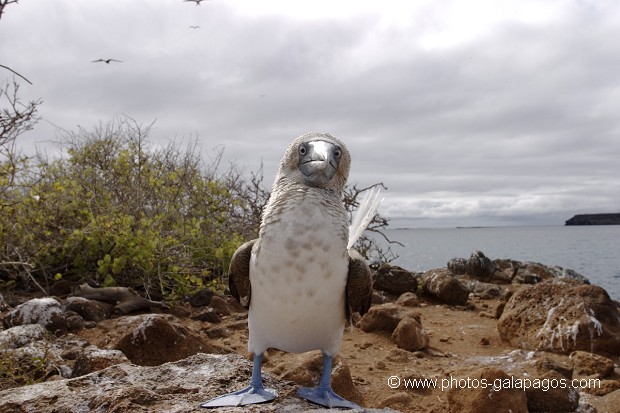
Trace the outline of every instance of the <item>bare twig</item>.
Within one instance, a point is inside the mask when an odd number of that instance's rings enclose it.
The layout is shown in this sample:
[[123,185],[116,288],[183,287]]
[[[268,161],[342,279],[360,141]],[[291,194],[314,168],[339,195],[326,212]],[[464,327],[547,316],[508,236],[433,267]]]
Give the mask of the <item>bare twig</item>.
[[4,14],[4,9],[8,4],[17,3],[18,3],[18,0],[0,0],[0,17],[1,19],[3,12]]
[[9,266],[23,266],[31,268],[33,267],[32,264],[28,263],[29,262],[13,261],[3,261],[5,262],[0,262],[0,265]]
[[32,82],[30,81],[25,77],[19,73],[7,66],[0,64],[0,67],[4,68],[10,71],[16,75],[20,77],[28,83],[32,85]]
[[38,288],[46,295],[48,295],[48,292],[39,284],[29,270],[34,267],[29,263],[28,262],[16,261],[6,261],[4,262],[0,262],[0,265],[10,265],[14,267],[22,267],[24,271],[35,285]]

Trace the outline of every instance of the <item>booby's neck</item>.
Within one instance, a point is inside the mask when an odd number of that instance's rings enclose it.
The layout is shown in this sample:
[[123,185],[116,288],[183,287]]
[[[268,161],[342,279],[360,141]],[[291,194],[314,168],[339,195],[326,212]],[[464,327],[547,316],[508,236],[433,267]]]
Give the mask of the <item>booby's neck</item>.
[[344,191],[331,188],[319,187],[315,187],[300,183],[285,176],[279,176],[275,181],[272,190],[272,196],[281,193],[288,193],[292,192],[305,193],[314,193],[323,194],[320,196],[329,197],[335,197],[341,200]]
[[342,222],[344,228],[348,231],[347,223],[348,221],[347,213],[342,200],[342,192],[334,190],[307,186],[290,180],[281,180],[276,182],[273,191],[265,208],[263,214],[259,236],[261,236],[265,227],[270,225],[272,222],[280,220],[281,214],[287,211],[296,211],[300,218],[313,215],[315,211],[322,211],[318,214],[324,214],[336,217],[337,222]]

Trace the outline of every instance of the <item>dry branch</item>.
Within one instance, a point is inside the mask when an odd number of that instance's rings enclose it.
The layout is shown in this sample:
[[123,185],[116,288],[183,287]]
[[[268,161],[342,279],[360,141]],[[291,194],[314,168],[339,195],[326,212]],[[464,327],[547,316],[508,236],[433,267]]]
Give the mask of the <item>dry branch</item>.
[[112,287],[94,288],[86,284],[82,284],[74,291],[73,295],[84,298],[115,304],[115,309],[123,314],[142,309],[155,307],[165,309],[170,308],[164,303],[145,299],[132,289],[125,287]]

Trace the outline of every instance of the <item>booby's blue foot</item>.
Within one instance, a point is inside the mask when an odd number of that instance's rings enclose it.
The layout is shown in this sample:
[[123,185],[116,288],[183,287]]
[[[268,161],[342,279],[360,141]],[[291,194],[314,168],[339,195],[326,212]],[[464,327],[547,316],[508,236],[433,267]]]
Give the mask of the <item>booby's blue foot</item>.
[[345,399],[338,395],[330,388],[324,389],[320,387],[313,388],[305,387],[301,387],[297,393],[300,397],[319,405],[330,408],[362,409],[359,405]]
[[242,406],[251,404],[255,404],[267,402],[274,400],[278,395],[276,389],[266,388],[262,385],[261,366],[263,355],[254,355],[254,361],[251,381],[250,386],[238,391],[217,397],[201,404],[201,407],[207,408],[233,406]]
[[208,408],[230,406],[242,406],[267,402],[274,400],[277,396],[277,392],[273,389],[259,388],[249,386],[241,390],[228,394],[220,396],[202,404],[201,407]]
[[311,402],[330,408],[335,408],[362,409],[359,405],[345,399],[335,393],[331,387],[331,381],[332,359],[334,358],[323,353],[323,369],[319,385],[316,388],[302,387],[298,390],[297,394],[301,397]]

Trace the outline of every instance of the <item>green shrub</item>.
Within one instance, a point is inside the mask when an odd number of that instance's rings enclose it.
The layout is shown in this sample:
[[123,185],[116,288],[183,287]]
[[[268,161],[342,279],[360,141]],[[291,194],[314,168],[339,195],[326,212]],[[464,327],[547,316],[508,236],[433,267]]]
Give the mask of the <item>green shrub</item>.
[[8,191],[14,202],[4,208],[0,229],[5,260],[28,260],[33,266],[31,275],[43,285],[61,277],[77,281],[91,280],[107,286],[120,285],[142,288],[149,294],[177,298],[207,284],[219,285],[235,248],[243,242],[243,238],[228,218],[230,211],[245,202],[228,188],[203,164],[194,144],[180,150],[174,143],[159,149],[151,149],[147,129],[126,120],[121,120],[89,132],[82,130],[65,138],[67,156],[37,165],[38,179],[29,185],[29,191]]

